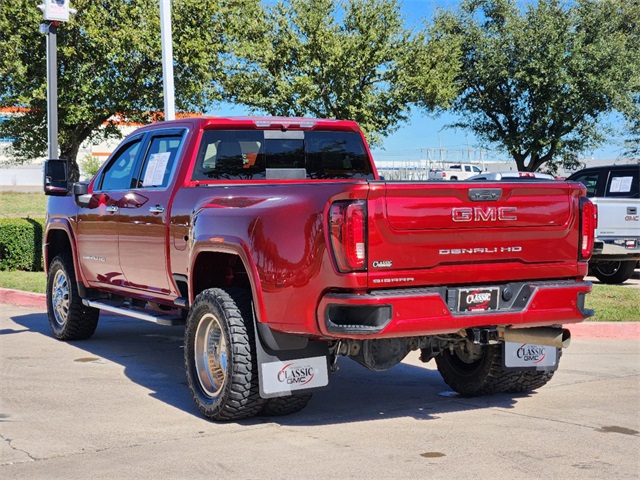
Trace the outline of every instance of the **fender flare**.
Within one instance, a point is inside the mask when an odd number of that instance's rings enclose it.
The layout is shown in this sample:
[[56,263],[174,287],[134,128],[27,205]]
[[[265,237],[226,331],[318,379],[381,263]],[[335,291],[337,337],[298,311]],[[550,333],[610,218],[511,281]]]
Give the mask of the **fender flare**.
[[77,255],[77,240],[73,230],[69,221],[67,218],[48,219],[43,236],[43,256],[45,272],[47,274],[50,261],[48,249],[50,235],[52,231],[62,230],[66,235],[71,248],[71,254],[74,266],[76,281],[84,285],[84,277]]
[[193,280],[192,275],[198,258],[201,253],[223,253],[237,256],[243,264],[248,277],[251,288],[252,296],[254,303],[254,312],[257,323],[267,323],[267,318],[261,286],[261,283],[256,265],[253,261],[249,247],[242,239],[233,236],[209,237],[208,235],[206,239],[196,239],[191,250],[191,257],[189,263],[189,273],[188,277],[189,291],[189,305],[193,304],[195,296],[194,297]]

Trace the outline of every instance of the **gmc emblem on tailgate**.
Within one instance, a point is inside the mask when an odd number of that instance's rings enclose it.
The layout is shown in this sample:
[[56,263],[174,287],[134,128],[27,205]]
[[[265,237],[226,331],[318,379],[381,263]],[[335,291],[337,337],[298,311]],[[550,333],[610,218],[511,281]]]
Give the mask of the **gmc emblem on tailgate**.
[[461,207],[459,208],[452,208],[452,220],[455,222],[474,222],[509,221],[514,221],[518,219],[516,215],[517,207],[473,207]]

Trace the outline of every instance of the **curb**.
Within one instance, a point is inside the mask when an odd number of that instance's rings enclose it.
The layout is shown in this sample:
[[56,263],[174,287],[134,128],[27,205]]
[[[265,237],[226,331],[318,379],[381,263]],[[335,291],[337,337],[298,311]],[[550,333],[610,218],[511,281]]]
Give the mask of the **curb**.
[[6,304],[29,307],[46,309],[46,296],[43,294],[21,291],[12,289],[0,288],[0,304]]
[[[587,339],[592,338],[640,340],[640,322],[582,322],[584,323],[568,324],[564,327],[569,329],[573,339]],[[46,310],[46,296],[42,294],[21,291],[12,289],[0,288],[0,304],[7,304],[26,307],[39,308]]]
[[571,333],[572,339],[600,338],[637,340],[640,339],[640,322],[584,322],[582,323],[565,325],[565,328],[569,329]]

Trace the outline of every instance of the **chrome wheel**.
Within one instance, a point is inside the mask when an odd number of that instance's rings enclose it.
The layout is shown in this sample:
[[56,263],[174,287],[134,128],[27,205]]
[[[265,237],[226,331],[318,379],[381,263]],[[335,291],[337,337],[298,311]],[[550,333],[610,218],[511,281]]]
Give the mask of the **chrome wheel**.
[[194,339],[194,350],[195,364],[198,380],[203,392],[210,398],[214,398],[218,396],[225,385],[227,374],[228,351],[227,344],[220,322],[215,316],[209,313],[204,315],[199,322]]
[[69,315],[70,299],[70,288],[68,278],[63,270],[58,270],[55,274],[52,284],[51,298],[54,316],[56,323],[60,326],[64,326],[67,321]]

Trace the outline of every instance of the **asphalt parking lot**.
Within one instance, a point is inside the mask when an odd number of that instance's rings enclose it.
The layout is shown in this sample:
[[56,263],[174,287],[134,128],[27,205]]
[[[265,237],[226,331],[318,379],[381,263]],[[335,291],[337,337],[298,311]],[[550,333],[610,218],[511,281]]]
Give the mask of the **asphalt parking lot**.
[[399,366],[385,373],[372,373],[347,359],[341,359],[339,371],[331,377],[330,388],[317,393],[305,411],[288,417],[254,419],[237,423],[216,424],[203,419],[195,409],[186,386],[182,364],[182,327],[162,327],[122,317],[104,316],[92,340],[66,344],[51,337],[45,315],[38,309],[2,305],[0,316],[0,424],[1,446],[0,477],[8,479],[241,478],[279,479],[328,478],[406,479],[417,478],[564,478],[640,478],[640,346],[638,340],[576,339],[565,353],[554,379],[536,394],[502,395],[469,399],[451,395],[432,363],[423,366],[414,354]]

